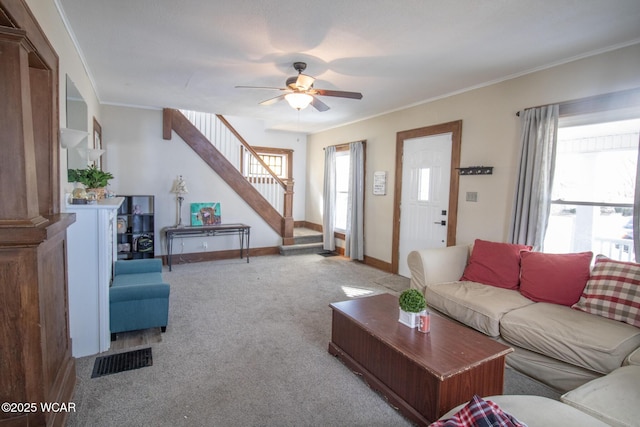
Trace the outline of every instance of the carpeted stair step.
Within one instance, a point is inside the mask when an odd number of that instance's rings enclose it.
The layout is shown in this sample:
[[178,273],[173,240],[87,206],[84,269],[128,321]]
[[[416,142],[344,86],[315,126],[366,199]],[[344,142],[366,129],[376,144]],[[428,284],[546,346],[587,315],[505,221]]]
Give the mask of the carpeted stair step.
[[280,254],[286,256],[293,255],[310,254],[319,253],[324,251],[322,242],[318,242],[314,243],[306,243],[283,246],[280,246]]
[[323,242],[323,237],[322,233],[317,233],[317,234],[295,235],[294,236],[295,245],[296,244],[321,243]]

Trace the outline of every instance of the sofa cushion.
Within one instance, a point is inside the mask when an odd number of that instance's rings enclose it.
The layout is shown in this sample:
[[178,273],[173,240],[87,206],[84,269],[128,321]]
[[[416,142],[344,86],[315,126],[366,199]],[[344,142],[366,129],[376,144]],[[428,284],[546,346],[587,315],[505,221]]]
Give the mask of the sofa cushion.
[[596,259],[595,265],[581,297],[573,308],[597,315],[624,322],[640,328],[640,264],[627,262],[615,261],[599,255]]
[[594,379],[601,377],[602,374],[548,356],[519,347],[505,341],[504,339],[498,338],[499,342],[512,347],[514,351],[508,354],[506,358],[506,362],[507,366],[532,378],[544,384],[561,393],[572,390]]
[[510,311],[533,303],[532,301],[524,297],[516,290],[510,290],[468,281],[458,281],[430,285],[425,288],[425,296],[428,306],[433,308],[462,323],[492,337],[497,337],[500,333],[499,322],[503,315]]
[[637,426],[640,419],[640,366],[625,366],[615,370],[607,375],[589,382],[561,396],[561,401],[597,418],[613,426]]
[[463,281],[471,281],[508,289],[514,289],[518,288],[520,271],[520,252],[532,250],[530,246],[514,244],[487,241],[476,239],[473,248],[469,261],[460,280]]
[[640,345],[640,329],[627,324],[582,312],[561,305],[545,303],[535,303],[506,313],[502,318],[500,324],[500,333],[504,340],[517,346],[536,352],[597,372],[605,374],[621,366],[626,357]]
[[576,303],[580,298],[590,276],[590,264],[593,256],[592,252],[561,254],[534,252],[523,252],[521,259],[520,291],[525,296],[537,302],[546,302],[570,306]]
[[140,273],[136,274],[122,274],[114,276],[112,283],[112,286],[133,285],[148,284],[163,283],[164,281],[161,273]]

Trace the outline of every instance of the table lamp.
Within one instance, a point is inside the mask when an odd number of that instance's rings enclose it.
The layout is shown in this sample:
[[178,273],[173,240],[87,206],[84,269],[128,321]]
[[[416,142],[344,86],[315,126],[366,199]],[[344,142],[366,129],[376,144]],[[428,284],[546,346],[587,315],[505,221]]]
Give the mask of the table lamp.
[[187,194],[188,191],[185,180],[183,178],[181,174],[174,182],[170,193],[174,193],[177,195],[178,209],[178,216],[179,220],[177,226],[178,227],[185,227],[182,223],[182,218],[181,214],[182,208],[182,203],[184,199],[183,194]]

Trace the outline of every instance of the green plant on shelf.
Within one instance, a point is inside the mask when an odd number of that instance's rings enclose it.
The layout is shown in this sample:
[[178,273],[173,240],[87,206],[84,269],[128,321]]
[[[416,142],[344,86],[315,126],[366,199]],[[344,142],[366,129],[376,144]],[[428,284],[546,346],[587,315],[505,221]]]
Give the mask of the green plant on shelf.
[[94,166],[92,166],[86,169],[68,169],[68,182],[79,182],[86,186],[86,188],[102,188],[107,186],[109,180],[115,177],[109,172],[102,171]]

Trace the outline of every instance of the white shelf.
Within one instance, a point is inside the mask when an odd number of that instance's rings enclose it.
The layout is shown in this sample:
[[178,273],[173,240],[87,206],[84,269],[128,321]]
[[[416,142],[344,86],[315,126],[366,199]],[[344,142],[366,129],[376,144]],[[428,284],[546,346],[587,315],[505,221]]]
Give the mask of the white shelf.
[[103,200],[91,205],[66,205],[67,212],[76,213],[76,222],[68,228],[68,274],[70,334],[72,339],[72,355],[77,358],[107,351],[110,345],[109,292],[113,269],[113,264],[116,258],[116,226],[117,210],[124,198],[112,198]]

